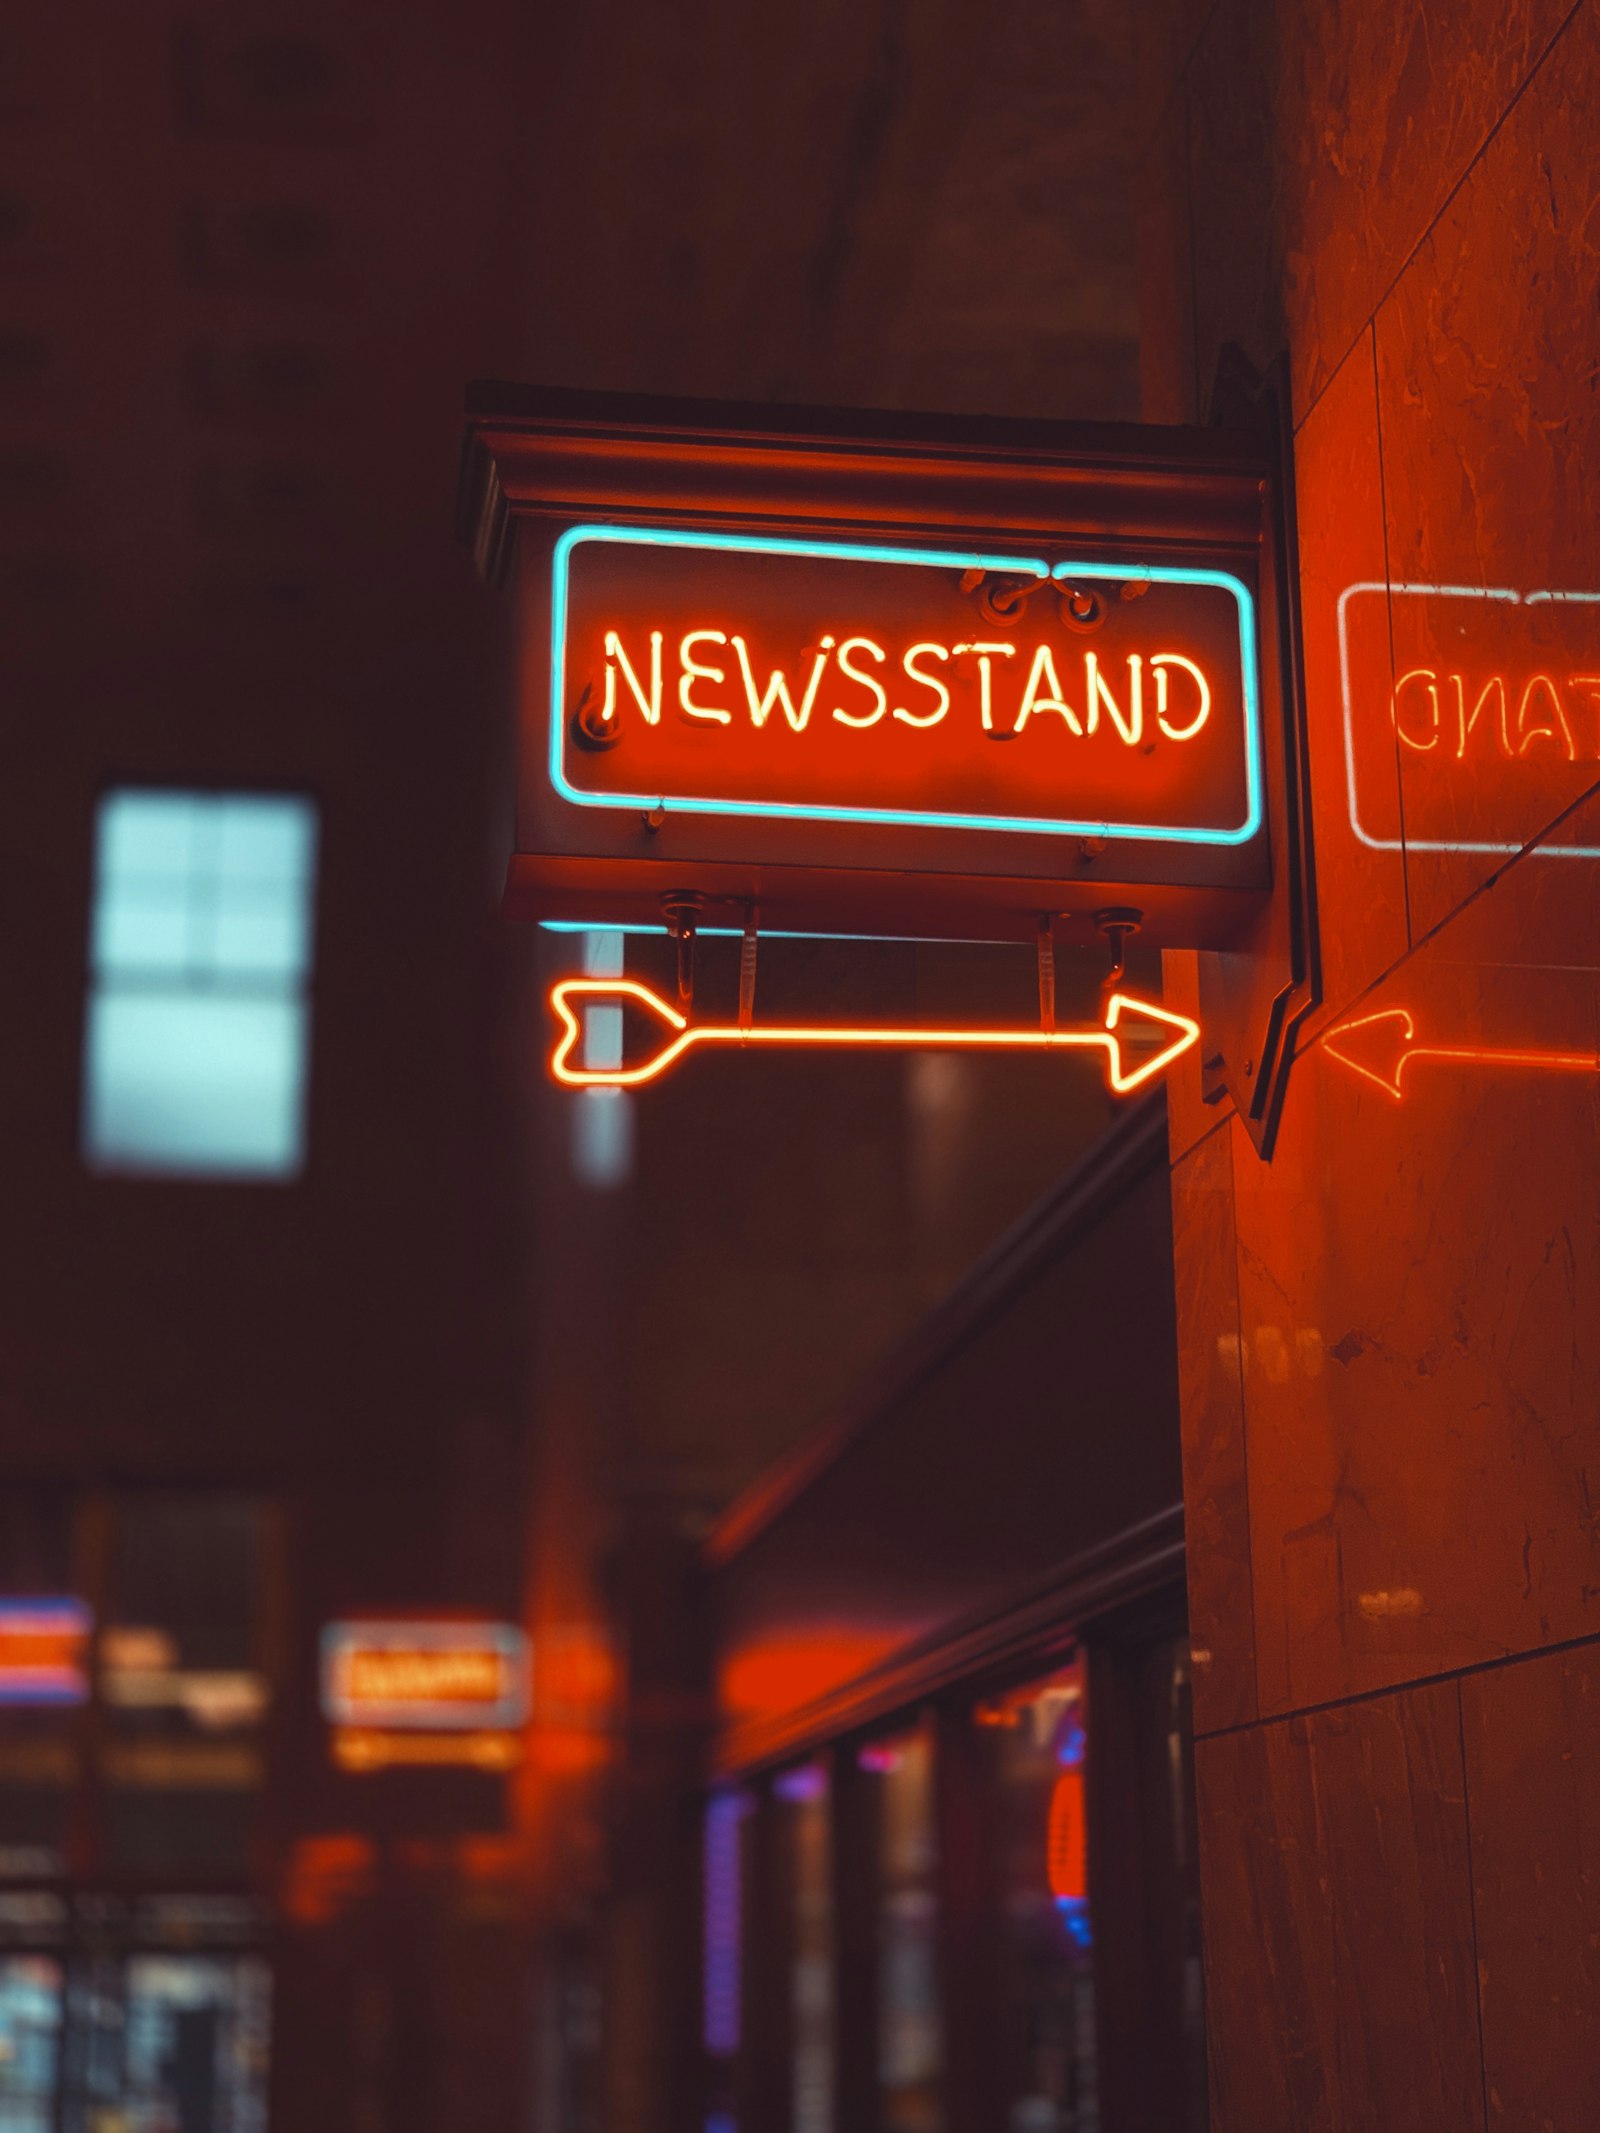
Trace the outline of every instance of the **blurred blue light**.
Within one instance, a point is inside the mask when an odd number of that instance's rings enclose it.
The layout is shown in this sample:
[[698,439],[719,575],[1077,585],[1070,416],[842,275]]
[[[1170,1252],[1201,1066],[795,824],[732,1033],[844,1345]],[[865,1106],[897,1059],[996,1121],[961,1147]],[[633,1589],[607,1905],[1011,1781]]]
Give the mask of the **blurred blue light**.
[[714,2056],[730,2056],[739,2050],[741,2025],[740,1966],[741,1934],[741,1825],[751,1806],[748,1796],[735,1790],[714,1793],[705,1807],[703,1834],[703,1981],[702,2030],[705,2049]]
[[1058,1737],[1056,1745],[1056,1758],[1060,1765],[1067,1769],[1081,1768],[1086,1760],[1087,1739],[1086,1732],[1076,1713],[1068,1717]]
[[616,1088],[598,1088],[579,1091],[574,1098],[572,1133],[572,1167],[578,1182],[593,1189],[608,1190],[625,1183],[631,1174],[633,1161],[633,1103],[627,1092]]
[[1075,1947],[1085,1951],[1092,1947],[1093,1939],[1089,1906],[1085,1898],[1064,1896],[1055,1898],[1056,1907],[1068,1937]]

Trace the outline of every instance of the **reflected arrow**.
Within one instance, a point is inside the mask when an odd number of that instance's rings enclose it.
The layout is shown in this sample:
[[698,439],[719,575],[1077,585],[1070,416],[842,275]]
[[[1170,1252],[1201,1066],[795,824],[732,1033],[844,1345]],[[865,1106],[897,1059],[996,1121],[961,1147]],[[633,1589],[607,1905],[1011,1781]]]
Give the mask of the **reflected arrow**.
[[1336,1060],[1398,1101],[1404,1096],[1403,1075],[1414,1062],[1447,1062],[1465,1066],[1587,1073],[1600,1072],[1600,1054],[1428,1044],[1418,1040],[1413,1016],[1407,1008],[1392,1008],[1346,1022],[1326,1034],[1323,1046]]
[[[807,1025],[795,1026],[692,1023],[646,985],[624,978],[572,978],[556,983],[549,1000],[561,1028],[549,1066],[554,1080],[571,1088],[632,1088],[654,1080],[694,1047],[907,1049],[1007,1051],[1099,1051],[1104,1057],[1108,1087],[1117,1094],[1126,1094],[1150,1081],[1196,1043],[1200,1027],[1193,1019],[1118,991],[1109,995],[1102,1024],[1050,1030]],[[663,1029],[656,1051],[631,1065],[586,1066],[573,1057],[581,1041],[581,1010],[595,1005],[633,1007],[657,1018]]]

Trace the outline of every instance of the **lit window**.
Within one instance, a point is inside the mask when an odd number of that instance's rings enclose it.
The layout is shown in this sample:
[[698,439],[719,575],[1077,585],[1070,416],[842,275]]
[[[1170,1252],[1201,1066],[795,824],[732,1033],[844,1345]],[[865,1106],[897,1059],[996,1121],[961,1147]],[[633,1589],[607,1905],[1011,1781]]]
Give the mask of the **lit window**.
[[[593,1189],[611,1189],[624,1183],[631,1173],[633,1157],[633,1103],[627,1092],[613,1087],[578,1091],[572,1116],[572,1164],[578,1182]],[[585,1010],[582,1055],[585,1067],[610,1069],[623,1063],[623,1010],[613,1005],[591,1005]],[[583,964],[585,975],[593,977],[621,977],[624,966],[624,937],[620,931],[593,931],[583,937]]]
[[292,797],[121,789],[105,797],[99,809],[82,1125],[84,1160],[96,1172],[286,1179],[300,1170],[303,1152],[316,816],[310,802]]

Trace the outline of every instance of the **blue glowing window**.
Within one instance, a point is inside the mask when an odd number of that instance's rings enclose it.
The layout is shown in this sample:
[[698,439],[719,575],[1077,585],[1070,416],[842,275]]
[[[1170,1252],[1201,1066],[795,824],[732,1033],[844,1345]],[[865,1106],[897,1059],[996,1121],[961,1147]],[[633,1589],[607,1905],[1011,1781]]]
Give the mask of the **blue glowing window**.
[[87,1167],[101,1173],[281,1180],[298,1173],[303,1157],[317,823],[311,803],[289,796],[122,789],[103,798],[98,817],[90,983],[85,1036],[82,1148]]

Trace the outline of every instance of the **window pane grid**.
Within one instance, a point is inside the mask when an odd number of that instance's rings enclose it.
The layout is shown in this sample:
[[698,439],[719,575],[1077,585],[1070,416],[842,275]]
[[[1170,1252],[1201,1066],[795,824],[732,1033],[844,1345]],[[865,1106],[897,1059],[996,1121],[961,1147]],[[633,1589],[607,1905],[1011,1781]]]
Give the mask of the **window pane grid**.
[[106,796],[100,811],[86,1050],[84,1150],[91,1168],[152,1174],[283,1177],[299,1169],[302,1143],[316,818],[308,802],[294,797],[124,790]]

